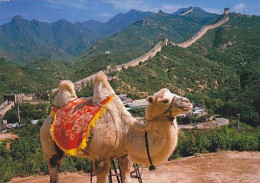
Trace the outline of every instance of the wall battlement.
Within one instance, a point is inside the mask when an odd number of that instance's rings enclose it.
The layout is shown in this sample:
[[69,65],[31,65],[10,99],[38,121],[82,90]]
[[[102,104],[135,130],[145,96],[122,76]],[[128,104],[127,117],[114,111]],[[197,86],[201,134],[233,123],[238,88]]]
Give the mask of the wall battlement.
[[0,121],[1,119],[6,113],[8,111],[13,108],[15,104],[14,101],[10,102],[9,101],[5,101],[1,104],[0,111]]

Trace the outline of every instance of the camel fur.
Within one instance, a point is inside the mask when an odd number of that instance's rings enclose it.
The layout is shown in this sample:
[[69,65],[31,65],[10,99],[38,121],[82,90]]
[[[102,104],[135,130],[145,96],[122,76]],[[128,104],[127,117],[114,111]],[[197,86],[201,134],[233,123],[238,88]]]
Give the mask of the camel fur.
[[[134,118],[130,114],[125,108],[121,100],[116,95],[107,106],[107,110],[103,117],[96,123],[96,127],[92,129],[94,135],[88,143],[87,148],[84,150],[85,154],[79,156],[93,160],[93,164],[94,170],[97,176],[97,183],[105,183],[109,172],[111,159],[119,158],[120,165],[123,183],[130,183],[130,169],[133,162],[149,166],[150,164],[147,154],[145,140],[145,130],[148,136],[149,149],[153,165],[161,163],[166,160],[175,149],[177,144],[178,132],[176,120],[170,121],[168,116],[175,117],[179,114],[187,113],[192,108],[192,104],[186,98],[173,94],[167,89],[163,89],[146,99],[149,103],[146,109],[146,123],[139,122]],[[50,172],[50,183],[58,182],[58,169],[63,155],[52,140],[50,140],[50,126],[53,119],[49,116],[45,121],[41,129],[41,142],[44,156]],[[94,80],[94,89],[93,102],[99,103],[107,97],[115,93],[107,80],[106,74],[98,73]],[[60,107],[76,97],[72,84],[67,87],[60,87],[59,92],[57,95],[54,103]],[[172,113],[165,113],[172,105]]]

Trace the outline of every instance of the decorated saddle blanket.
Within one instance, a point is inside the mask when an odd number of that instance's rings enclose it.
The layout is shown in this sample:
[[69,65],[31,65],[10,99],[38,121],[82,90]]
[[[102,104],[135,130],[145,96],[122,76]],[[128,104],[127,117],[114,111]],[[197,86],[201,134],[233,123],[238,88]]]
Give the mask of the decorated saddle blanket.
[[111,95],[104,100],[98,105],[93,105],[92,100],[88,101],[78,98],[72,101],[71,101],[61,108],[54,107],[50,115],[53,119],[53,123],[51,126],[51,134],[52,138],[56,143],[59,148],[65,152],[65,154],[73,156],[74,155],[82,154],[84,149],[87,147],[87,142],[89,134],[91,128],[95,127],[95,125],[98,120],[105,112],[105,107],[112,99],[114,95]]

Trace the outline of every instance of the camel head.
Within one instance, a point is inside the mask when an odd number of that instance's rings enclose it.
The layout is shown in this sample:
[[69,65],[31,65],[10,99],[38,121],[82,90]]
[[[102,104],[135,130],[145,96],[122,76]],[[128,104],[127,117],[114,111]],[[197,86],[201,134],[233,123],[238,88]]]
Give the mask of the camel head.
[[59,90],[57,94],[54,99],[54,105],[61,108],[62,107],[67,103],[73,99],[75,99],[77,97],[76,94],[74,87],[74,85],[71,81],[67,80],[63,80],[63,82],[62,80],[59,86]]
[[147,97],[148,105],[146,108],[146,112],[145,116],[147,120],[152,120],[157,118],[166,116],[170,119],[171,118],[176,118],[177,115],[181,114],[185,114],[189,112],[193,107],[189,100],[187,98],[179,96],[170,92],[168,89],[164,88],[159,91],[152,96]]

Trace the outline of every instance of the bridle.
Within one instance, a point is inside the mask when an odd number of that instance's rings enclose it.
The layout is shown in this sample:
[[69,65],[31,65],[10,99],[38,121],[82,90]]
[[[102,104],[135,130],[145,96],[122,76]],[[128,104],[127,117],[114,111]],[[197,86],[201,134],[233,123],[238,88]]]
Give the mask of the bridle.
[[[173,109],[173,103],[176,97],[173,97],[173,99],[171,101],[169,108],[164,112],[160,115],[151,119],[146,119],[144,120],[150,122],[155,121],[163,117],[169,112],[168,120],[173,124],[173,122],[175,118],[176,117],[172,117]],[[150,154],[149,149],[148,134],[146,130],[145,131],[145,141],[147,154],[149,161],[150,164],[149,169],[151,171],[155,170],[157,168],[153,165],[152,160]]]

